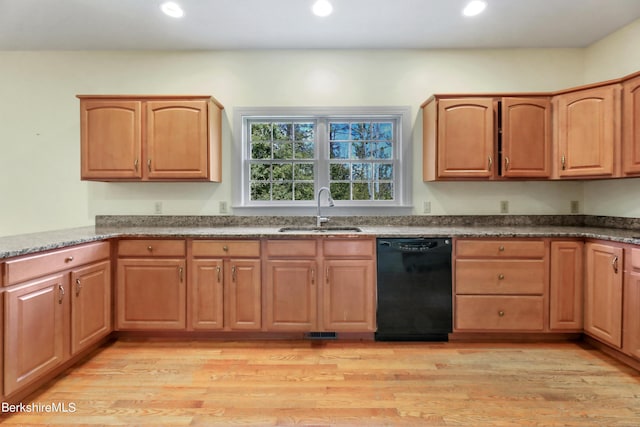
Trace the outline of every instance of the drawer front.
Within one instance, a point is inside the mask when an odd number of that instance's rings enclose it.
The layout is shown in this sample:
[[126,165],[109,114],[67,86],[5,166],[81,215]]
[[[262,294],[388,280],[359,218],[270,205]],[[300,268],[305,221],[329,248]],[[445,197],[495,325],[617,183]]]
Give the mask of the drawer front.
[[493,258],[497,257],[502,258],[543,258],[546,253],[544,241],[538,240],[457,240],[456,245],[456,257],[489,257]]
[[375,257],[375,239],[349,238],[327,238],[323,240],[323,253],[325,257],[347,257],[370,258]]
[[455,330],[461,331],[543,331],[544,321],[543,297],[539,296],[468,296],[455,296]]
[[186,242],[183,240],[167,240],[147,239],[121,240],[118,243],[118,256],[123,257],[137,257],[176,256],[181,257],[186,256]]
[[238,257],[260,257],[260,240],[194,240],[192,243],[192,253],[194,257],[223,257],[227,256]]
[[89,263],[105,259],[110,257],[110,242],[97,242],[41,254],[22,257],[6,261],[5,266],[5,277],[4,284],[7,286],[60,271],[77,267]]
[[455,263],[455,289],[457,294],[543,294],[545,289],[546,277],[545,260],[490,260],[458,259]]
[[283,257],[308,258],[317,256],[317,241],[314,239],[280,239],[276,240],[268,240],[266,243],[266,250],[268,258]]

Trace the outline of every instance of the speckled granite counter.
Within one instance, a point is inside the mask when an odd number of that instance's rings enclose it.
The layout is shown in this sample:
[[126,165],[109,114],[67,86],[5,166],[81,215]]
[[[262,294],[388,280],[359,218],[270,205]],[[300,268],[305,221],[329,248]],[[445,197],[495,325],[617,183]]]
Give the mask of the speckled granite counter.
[[[309,217],[295,219],[268,217],[237,218],[223,217],[213,221],[206,217],[124,217],[113,220],[111,216],[106,220],[98,218],[96,227],[84,227],[4,237],[0,237],[0,259],[116,237],[234,238],[297,237],[335,234],[344,235],[363,235],[381,237],[435,237],[440,236],[463,237],[545,237],[592,238],[640,245],[640,231],[637,227],[638,219],[625,219],[617,221],[608,217],[601,222],[609,227],[596,227],[594,217],[574,216],[500,216],[496,217],[426,217],[421,221],[413,217],[382,217],[336,218],[332,225],[355,225],[362,229],[359,233],[303,231],[281,233],[277,230],[284,225],[309,225]],[[612,224],[616,226],[628,224],[630,228],[612,228]]]

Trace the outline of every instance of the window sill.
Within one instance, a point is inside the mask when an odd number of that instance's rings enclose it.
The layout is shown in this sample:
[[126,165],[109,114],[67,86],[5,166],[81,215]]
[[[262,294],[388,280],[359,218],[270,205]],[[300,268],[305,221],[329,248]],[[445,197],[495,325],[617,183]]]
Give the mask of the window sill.
[[[396,205],[390,206],[340,206],[330,207],[323,204],[321,210],[323,216],[390,216],[413,215],[413,205],[400,206]],[[260,206],[233,206],[233,214],[245,216],[315,216],[317,213],[317,206],[267,206],[264,205]]]

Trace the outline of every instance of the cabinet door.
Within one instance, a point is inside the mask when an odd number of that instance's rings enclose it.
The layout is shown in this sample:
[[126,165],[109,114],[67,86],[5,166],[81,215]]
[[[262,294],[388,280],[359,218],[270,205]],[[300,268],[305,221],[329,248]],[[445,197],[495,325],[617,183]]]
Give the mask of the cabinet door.
[[640,174],[640,76],[623,83],[623,128],[622,132],[623,156],[622,160],[623,164],[623,172],[626,174]]
[[191,272],[189,281],[190,285],[190,289],[188,302],[191,328],[197,330],[216,330],[224,328],[223,319],[223,296],[224,264],[222,259],[196,259],[192,261]]
[[324,329],[328,331],[349,331],[360,332],[375,331],[375,297],[374,262],[369,260],[326,260],[324,265],[325,273],[323,288],[323,319]]
[[75,354],[110,333],[112,329],[111,311],[111,288],[110,261],[104,262],[73,271],[71,275],[71,353]]
[[147,148],[145,169],[148,179],[207,179],[209,173],[208,166],[209,162],[208,139],[207,101],[147,101],[146,106],[146,136]]
[[261,327],[261,268],[259,259],[230,259],[225,262],[225,324],[229,329],[252,330],[259,330]]
[[317,330],[317,269],[315,260],[268,260],[266,264],[266,282],[265,286],[266,296],[266,330],[293,331],[312,331]]
[[623,351],[628,354],[640,360],[640,272],[630,272],[625,274],[624,303],[624,321]]
[[545,178],[550,176],[551,172],[550,162],[551,134],[551,108],[549,99],[519,98],[503,98],[502,103],[502,145],[503,163],[502,176],[509,177],[516,177]]
[[33,282],[27,285],[5,292],[5,310],[4,362],[5,374],[4,393],[8,395],[31,383],[64,361],[64,338],[65,334],[64,311],[68,309],[67,280],[64,274]]
[[622,249],[598,243],[587,243],[585,248],[586,252],[586,266],[585,270],[586,278],[585,312],[584,325],[585,332],[602,341],[621,348],[622,310]]
[[603,87],[562,94],[557,97],[558,107],[558,151],[556,160],[559,165],[559,177],[590,176],[612,176],[614,172],[614,155],[619,146],[619,101],[620,85],[612,85]]
[[177,330],[186,328],[185,259],[123,259],[118,261],[117,305],[118,309],[117,324],[117,329],[144,329]]
[[489,98],[469,98],[467,99],[454,99],[440,100],[438,104],[438,138],[437,149],[439,178],[488,178],[493,176],[494,160],[494,117],[493,100]]
[[583,243],[576,241],[559,241],[551,242],[550,281],[550,330],[573,330],[582,331],[583,325]]
[[141,156],[141,113],[142,109],[140,101],[100,100],[86,100],[82,99],[80,104],[81,114],[81,178],[86,180],[99,179],[107,180],[112,179],[129,179],[142,177]]

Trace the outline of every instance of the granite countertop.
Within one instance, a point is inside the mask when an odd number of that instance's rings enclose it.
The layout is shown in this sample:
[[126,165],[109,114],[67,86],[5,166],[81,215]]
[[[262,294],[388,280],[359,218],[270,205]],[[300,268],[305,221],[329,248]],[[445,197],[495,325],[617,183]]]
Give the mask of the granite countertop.
[[640,231],[636,229],[626,229],[605,227],[552,225],[457,225],[357,225],[363,232],[320,232],[314,231],[278,232],[281,226],[271,225],[251,226],[245,225],[193,226],[183,225],[177,226],[101,225],[11,236],[0,237],[0,259],[44,251],[84,243],[119,237],[183,238],[276,238],[337,235],[348,236],[403,237],[541,237],[592,238],[640,245]]

